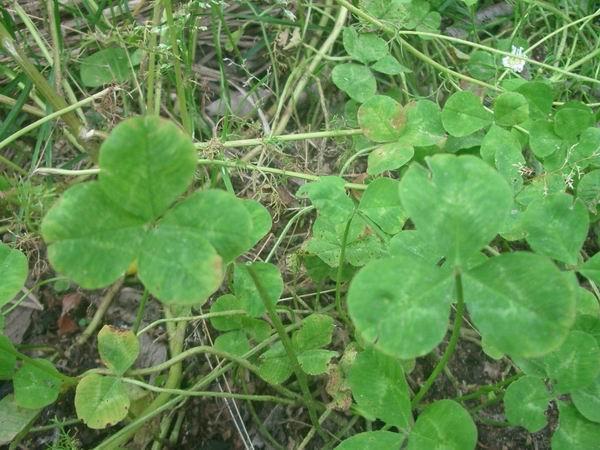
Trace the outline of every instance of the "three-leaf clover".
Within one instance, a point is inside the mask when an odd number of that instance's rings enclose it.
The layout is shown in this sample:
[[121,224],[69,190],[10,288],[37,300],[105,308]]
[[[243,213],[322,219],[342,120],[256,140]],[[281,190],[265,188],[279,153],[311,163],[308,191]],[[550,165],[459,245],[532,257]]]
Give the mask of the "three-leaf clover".
[[48,213],[42,223],[42,234],[48,245],[48,257],[55,269],[71,278],[85,288],[93,289],[107,286],[133,266],[150,293],[165,303],[196,304],[203,302],[220,286],[226,265],[254,245],[257,239],[257,231],[265,232],[265,214],[259,211],[262,207],[254,202],[243,201],[226,192],[218,190],[199,191],[179,200],[192,182],[196,163],[196,155],[192,141],[173,124],[156,117],[147,116],[128,119],[116,127],[101,147],[99,156],[100,172],[97,180],[76,185],[68,189]]

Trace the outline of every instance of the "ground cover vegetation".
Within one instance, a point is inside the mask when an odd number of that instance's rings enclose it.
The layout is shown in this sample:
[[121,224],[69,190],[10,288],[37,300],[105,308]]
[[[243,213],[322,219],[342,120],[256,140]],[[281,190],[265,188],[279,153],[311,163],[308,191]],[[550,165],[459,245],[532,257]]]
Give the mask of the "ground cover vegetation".
[[593,0],[515,1],[439,0],[198,1],[142,0],[4,1],[0,11],[0,444],[9,448],[92,449],[139,448],[409,450],[527,449],[594,450],[600,441],[600,252],[600,5]]

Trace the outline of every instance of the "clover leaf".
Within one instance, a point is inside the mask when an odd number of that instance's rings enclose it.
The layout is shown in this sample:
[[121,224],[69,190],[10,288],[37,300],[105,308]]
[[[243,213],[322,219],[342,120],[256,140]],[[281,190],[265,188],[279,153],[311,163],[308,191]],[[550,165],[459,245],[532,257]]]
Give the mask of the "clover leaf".
[[27,259],[22,253],[17,250],[12,249],[4,244],[0,243],[0,276],[2,280],[0,284],[0,307],[4,306],[8,302],[13,299],[23,286],[26,279],[28,270]]
[[450,264],[459,266],[465,262],[493,239],[501,228],[507,218],[513,202],[510,187],[499,173],[479,159],[471,156],[436,155],[427,160],[430,171],[414,163],[400,181],[400,195],[403,206],[418,230],[438,248],[440,253],[445,256]]
[[439,400],[427,406],[419,416],[409,437],[407,450],[427,450],[433,448],[443,448],[447,450],[467,450],[475,448],[477,441],[477,429],[469,413],[458,403],[452,400]]
[[[303,371],[310,375],[318,375],[326,372],[328,363],[333,357],[337,356],[337,352],[321,348],[330,344],[333,330],[333,319],[329,316],[321,314],[312,314],[304,319],[301,328],[292,334],[292,347],[297,355],[298,361]],[[278,342],[260,356],[260,364],[259,368],[260,374],[265,380],[273,384],[279,384],[286,380],[293,372],[292,366],[281,342]]]
[[409,392],[403,369],[400,361],[377,351],[369,347],[358,355],[348,374],[348,380],[355,401],[366,413],[400,429],[407,430],[411,425],[413,420],[411,410]]
[[116,375],[123,375],[133,364],[138,356],[140,347],[139,342],[135,334],[130,330],[122,330],[106,325],[98,332],[98,348],[100,356],[105,365]]
[[257,214],[257,205],[249,206],[226,192],[211,190],[196,192],[170,209],[191,183],[196,165],[194,145],[175,125],[156,117],[147,116],[128,119],[113,130],[100,149],[99,161],[101,170],[97,181],[86,182],[69,188],[47,214],[42,223],[42,234],[48,245],[49,260],[56,270],[68,276],[85,288],[93,289],[105,287],[124,274],[130,266],[137,266],[138,276],[152,294],[165,303],[197,304],[202,302],[220,286],[225,265],[251,247],[258,238],[251,216],[260,218],[260,230],[266,228],[263,212]]
[[540,378],[533,376],[525,376],[510,384],[505,393],[504,400],[505,414],[510,424],[522,426],[530,432],[537,432],[546,426],[547,420],[545,413],[550,399],[550,395],[544,383]]

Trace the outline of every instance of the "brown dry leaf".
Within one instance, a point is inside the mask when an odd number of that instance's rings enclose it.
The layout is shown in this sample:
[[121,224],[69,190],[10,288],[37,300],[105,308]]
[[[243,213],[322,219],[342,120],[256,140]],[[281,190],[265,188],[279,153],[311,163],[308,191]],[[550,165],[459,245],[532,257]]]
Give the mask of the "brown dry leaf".
[[75,293],[70,293],[64,296],[62,300],[62,309],[61,316],[67,314],[78,307],[82,299],[82,295],[77,292],[73,292]]
[[58,328],[58,335],[61,336],[72,333],[80,329],[73,319],[69,316],[69,312],[77,308],[81,301],[82,297],[80,293],[75,292],[65,295],[62,300],[62,309],[61,314],[57,322]]
[[58,329],[58,335],[61,336],[72,333],[78,330],[79,328],[72,318],[68,315],[61,315],[57,321]]

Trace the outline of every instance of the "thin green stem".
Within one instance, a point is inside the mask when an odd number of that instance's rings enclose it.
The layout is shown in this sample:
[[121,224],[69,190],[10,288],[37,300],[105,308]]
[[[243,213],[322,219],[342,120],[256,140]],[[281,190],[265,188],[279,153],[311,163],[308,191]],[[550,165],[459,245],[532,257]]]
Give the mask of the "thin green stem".
[[249,313],[245,310],[230,310],[226,311],[207,313],[203,314],[194,316],[184,316],[159,319],[151,323],[136,333],[138,337],[139,336],[153,328],[159,325],[164,323],[175,322],[180,322],[184,321],[187,322],[192,321],[203,320],[215,317],[224,317],[238,315],[246,315]]
[[298,403],[297,400],[290,399],[269,395],[262,395],[242,394],[227,392],[203,391],[193,391],[181,389],[172,389],[162,388],[146,383],[130,378],[121,378],[122,381],[149,390],[153,392],[170,394],[175,395],[181,395],[187,397],[201,397],[224,398],[229,398],[256,401],[265,401],[290,405],[294,405]]
[[295,374],[307,407],[312,424],[317,430],[321,430],[312,396],[309,389],[307,378],[300,365],[293,347],[291,340],[286,331],[276,311],[275,305],[271,301],[262,283],[253,267],[249,265],[246,267],[255,285],[270,318],[284,347],[290,363]]
[[178,103],[183,126],[187,133],[192,137],[194,132],[193,123],[189,114],[187,105],[187,101],[183,78],[178,41],[174,22],[172,4],[171,0],[162,0],[163,6],[167,21],[171,49],[173,56],[173,65]]
[[[20,129],[0,142],[0,150],[12,142],[47,122],[66,115],[82,106],[86,105],[103,96],[110,91],[110,87],[97,93],[78,102],[56,111]],[[78,136],[76,137],[80,138],[83,136]]]
[[335,306],[339,316],[348,326],[352,326],[350,320],[343,307],[341,299],[341,282],[343,274],[347,241],[353,218],[354,218],[354,211],[346,223],[341,244],[341,248],[336,276],[335,299]]
[[47,366],[39,361],[24,354],[13,348],[12,345],[0,345],[0,350],[10,354],[22,361],[33,366],[42,371],[46,373],[52,377],[58,377],[66,387],[71,387],[77,385],[79,379],[58,372],[58,373],[51,369]]
[[268,137],[236,140],[221,142],[215,139],[206,142],[196,143],[195,146],[198,149],[204,149],[214,147],[232,148],[253,146],[260,145],[275,145],[279,143],[311,139],[328,138],[343,137],[363,134],[362,129],[346,129],[344,130],[330,130],[314,132],[298,133],[273,135]]
[[455,350],[460,336],[460,331],[462,326],[464,311],[464,300],[461,274],[457,271],[455,275],[456,301],[456,308],[453,328],[449,342],[441,358],[428,378],[414,397],[411,402],[413,409],[417,407],[423,398],[429,390],[437,378],[442,372],[449,361]]
[[137,334],[140,326],[142,321],[145,309],[149,296],[149,292],[146,287],[144,289],[137,311],[135,320],[132,331]]
[[497,383],[489,385],[483,386],[471,393],[456,397],[454,400],[461,402],[476,399],[490,392],[495,392],[501,390],[506,386],[510,384],[518,379],[524,375],[519,373]]

